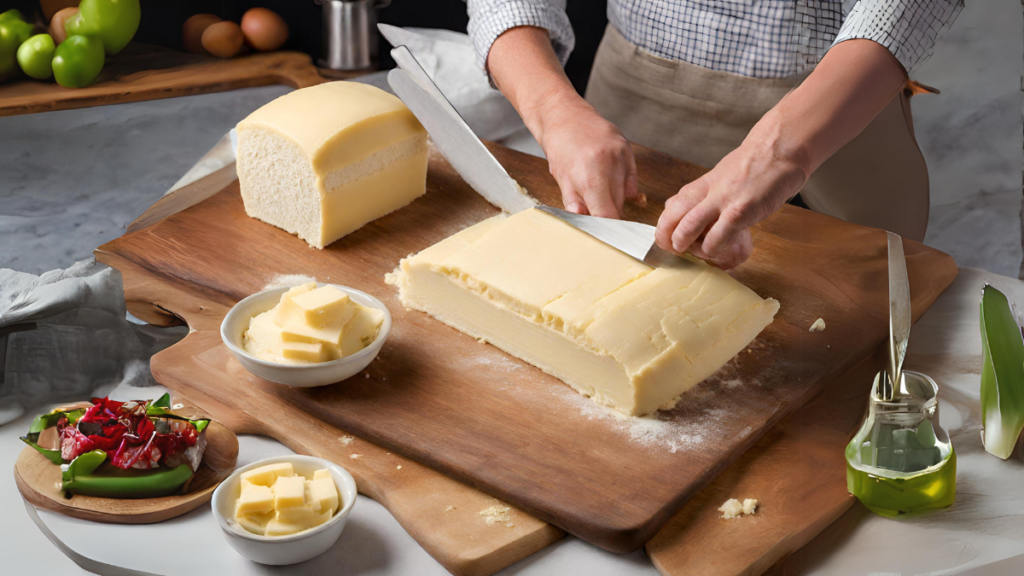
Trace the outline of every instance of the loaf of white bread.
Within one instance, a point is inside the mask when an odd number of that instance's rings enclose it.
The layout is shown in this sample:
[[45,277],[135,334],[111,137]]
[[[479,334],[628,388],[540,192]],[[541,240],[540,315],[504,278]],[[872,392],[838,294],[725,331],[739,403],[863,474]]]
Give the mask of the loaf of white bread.
[[398,98],[373,86],[352,82],[329,82],[289,93],[261,107],[237,125],[238,142],[236,167],[245,209],[248,215],[283,229],[320,249],[368,223],[410,203],[425,192],[427,161],[427,134],[411,112]]

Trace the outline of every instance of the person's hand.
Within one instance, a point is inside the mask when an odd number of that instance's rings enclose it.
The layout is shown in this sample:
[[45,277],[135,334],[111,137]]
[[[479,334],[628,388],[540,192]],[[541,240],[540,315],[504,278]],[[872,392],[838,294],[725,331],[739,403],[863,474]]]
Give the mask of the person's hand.
[[777,132],[761,126],[754,129],[741,146],[726,156],[708,173],[687,185],[667,201],[657,227],[656,242],[662,249],[679,254],[687,251],[724,269],[735,267],[745,261],[753,251],[749,228],[773,213],[798,192],[806,181],[809,173],[797,159],[799,155],[782,147],[774,136]]
[[609,218],[621,218],[624,199],[636,197],[638,189],[636,164],[630,145],[618,128],[606,120],[586,101],[574,94],[566,101],[545,103],[540,144],[547,157],[550,171],[560,188],[565,209],[571,212]]

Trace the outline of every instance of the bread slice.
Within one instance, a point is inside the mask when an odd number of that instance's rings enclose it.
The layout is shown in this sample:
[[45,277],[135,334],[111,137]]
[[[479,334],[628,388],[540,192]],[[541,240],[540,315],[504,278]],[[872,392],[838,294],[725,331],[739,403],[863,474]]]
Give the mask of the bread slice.
[[425,192],[427,161],[427,134],[409,110],[398,98],[372,86],[351,82],[331,82],[289,93],[265,105],[238,124],[237,171],[245,210],[248,215],[283,229],[320,249],[368,223],[410,203]]

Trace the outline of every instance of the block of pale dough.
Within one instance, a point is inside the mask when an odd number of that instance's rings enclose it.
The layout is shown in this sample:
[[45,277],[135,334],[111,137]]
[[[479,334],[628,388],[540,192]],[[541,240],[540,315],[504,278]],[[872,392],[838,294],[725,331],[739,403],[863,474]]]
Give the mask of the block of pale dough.
[[681,394],[712,374],[748,345],[772,320],[779,307],[778,301],[762,298],[724,272],[695,259],[680,259],[676,267],[655,269],[608,246],[556,218],[536,210],[526,210],[509,217],[496,215],[404,260],[387,281],[398,286],[404,306],[427,313],[477,339],[484,340],[558,378],[595,401],[629,415],[642,415],[673,406]]
[[351,82],[330,82],[288,93],[263,106],[238,124],[237,172],[246,213],[298,236],[316,248],[322,248],[371,221],[406,205],[424,193],[427,164],[426,132],[408,109],[398,98],[370,85]]

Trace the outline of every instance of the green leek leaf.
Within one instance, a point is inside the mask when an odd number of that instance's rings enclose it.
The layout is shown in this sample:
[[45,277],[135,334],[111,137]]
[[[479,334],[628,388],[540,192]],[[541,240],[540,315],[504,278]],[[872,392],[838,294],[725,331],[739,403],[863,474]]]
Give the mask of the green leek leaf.
[[980,320],[983,351],[983,363],[981,379],[981,394],[983,433],[983,442],[988,452],[1002,459],[1008,459],[1024,427],[1024,338],[1011,306],[1005,295],[990,285],[985,285],[980,306]]

